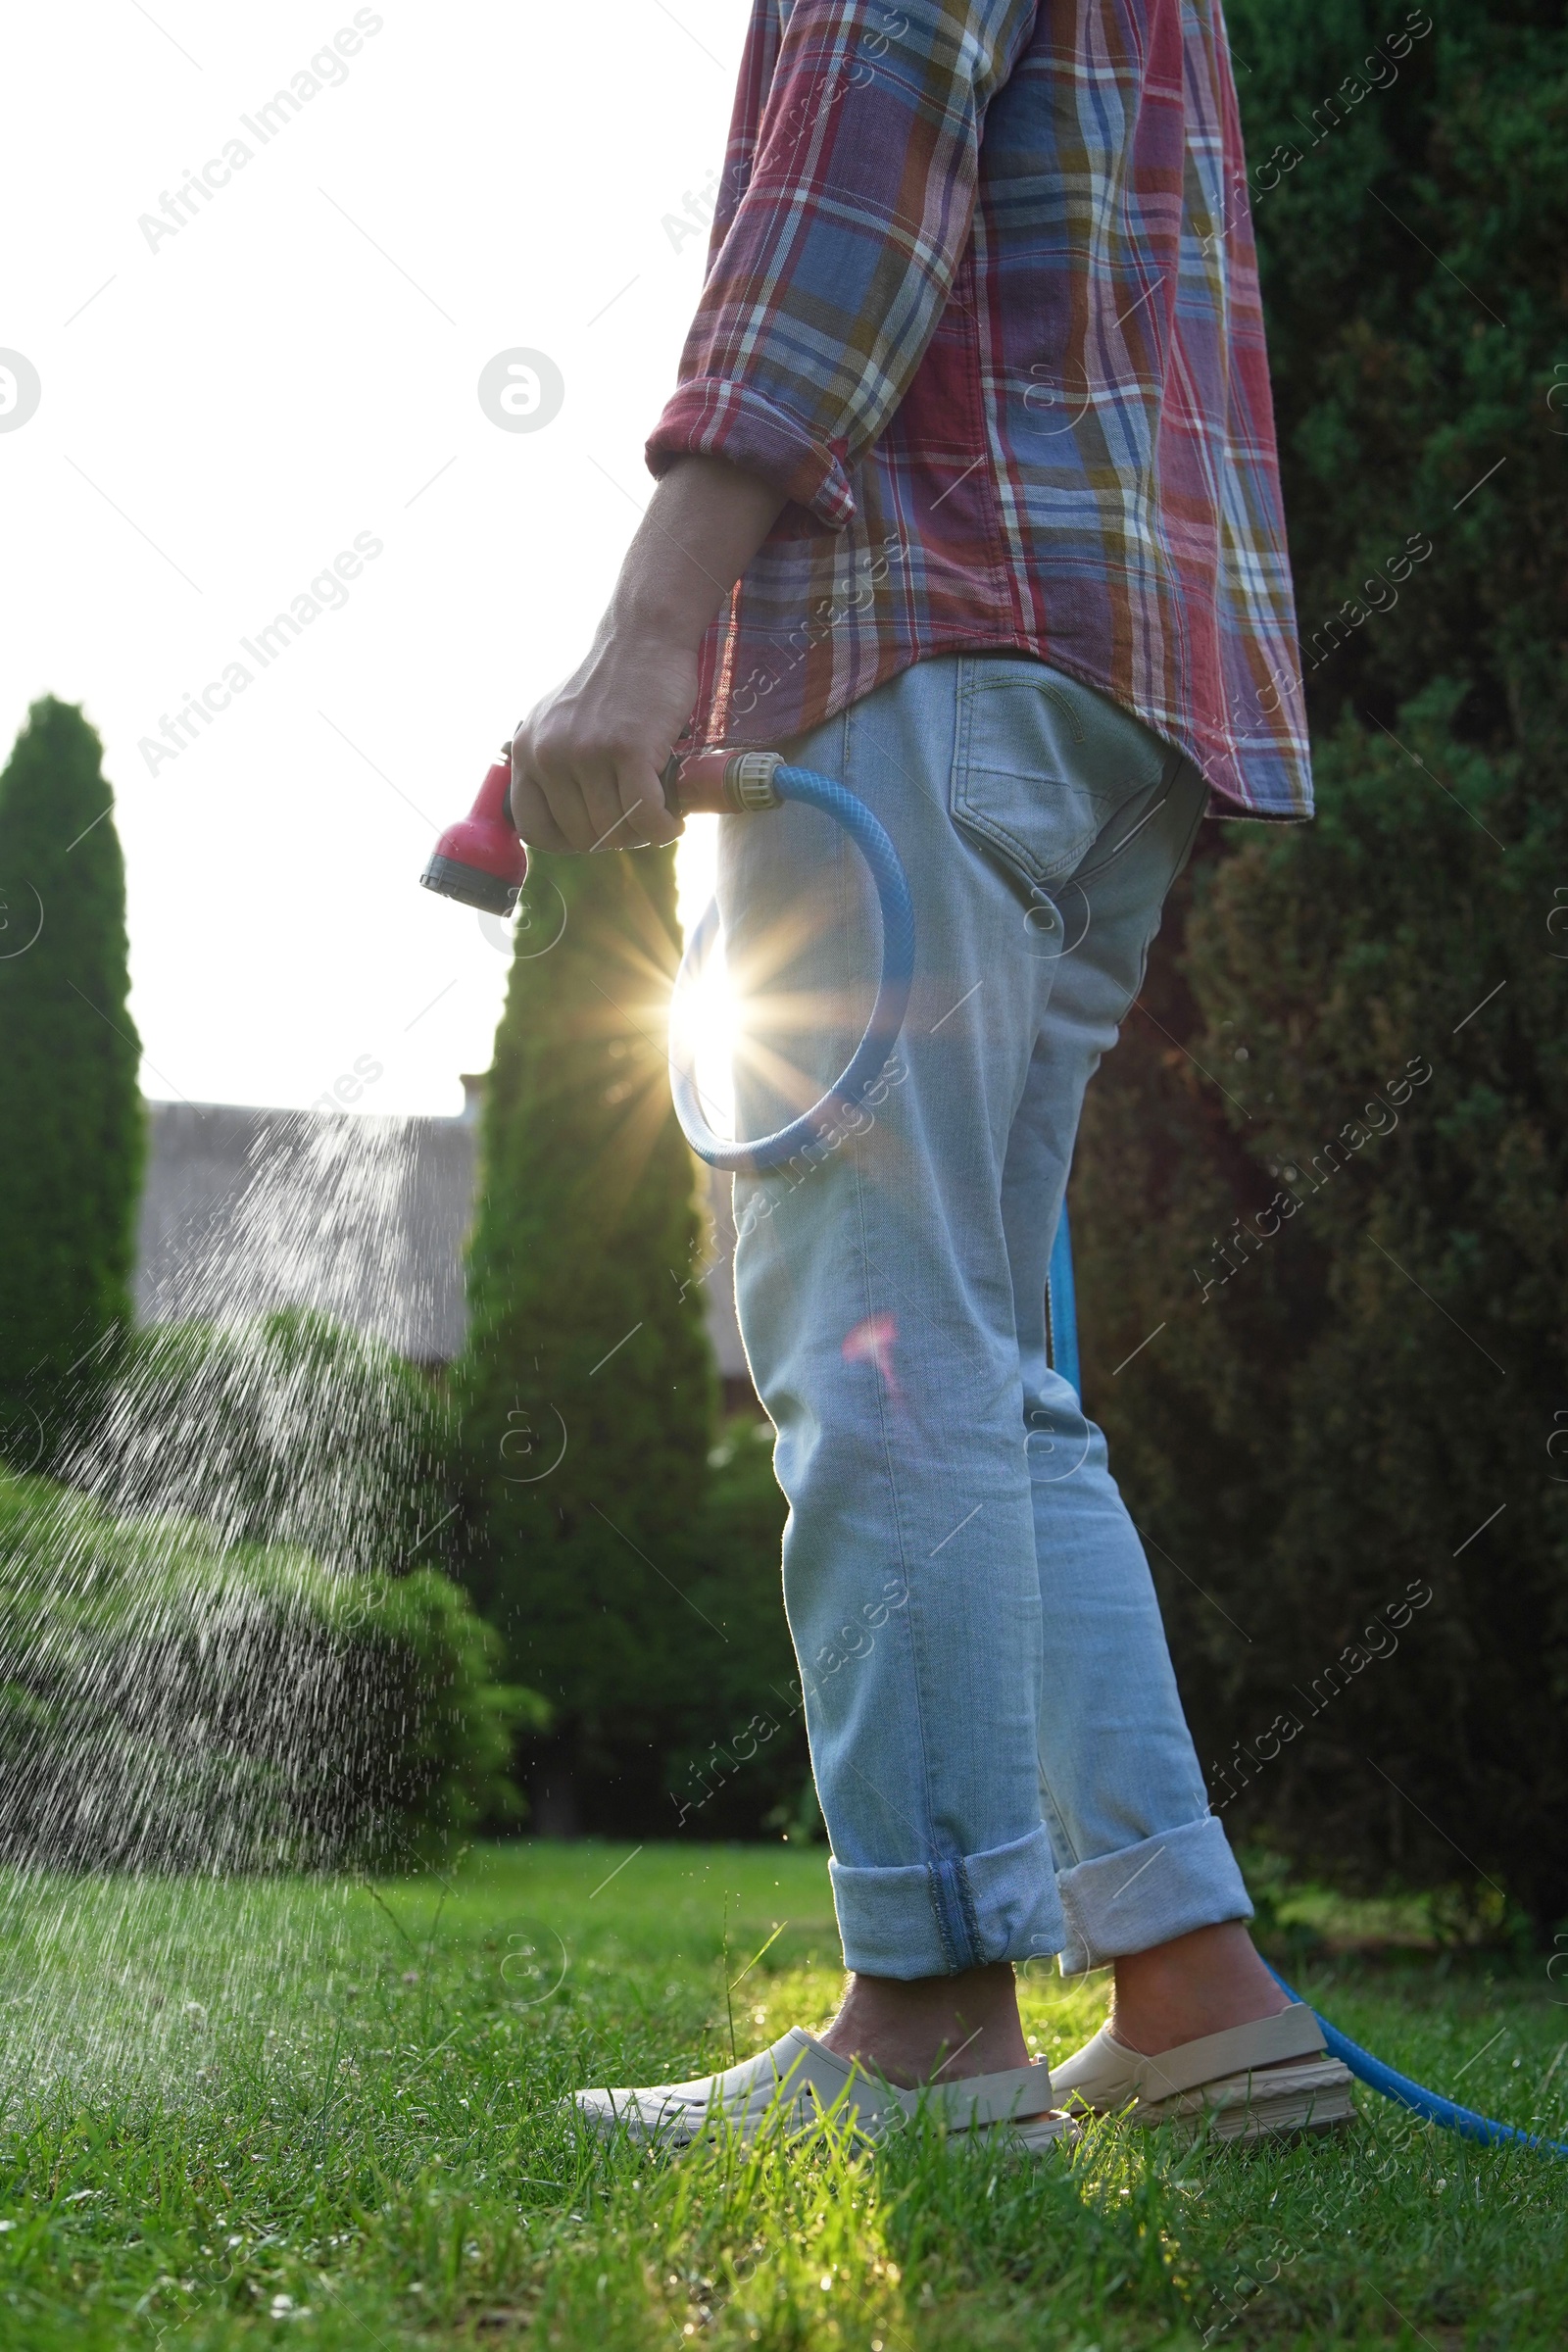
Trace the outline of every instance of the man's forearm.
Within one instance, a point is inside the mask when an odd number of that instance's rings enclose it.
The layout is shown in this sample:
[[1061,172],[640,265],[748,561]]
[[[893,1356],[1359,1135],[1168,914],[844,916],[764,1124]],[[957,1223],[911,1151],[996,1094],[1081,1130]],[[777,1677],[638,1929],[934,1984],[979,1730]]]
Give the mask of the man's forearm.
[[548,851],[628,847],[672,840],[681,828],[665,808],[659,774],[696,701],[698,650],[710,622],[758,549],[785,502],[771,484],[721,460],[688,455],[662,478],[631,545],[590,651],[574,675],[542,702],[518,728],[513,742],[513,812],[523,840]]
[[768,482],[720,459],[692,455],[678,460],[661,479],[627,553],[605,619],[612,627],[633,629],[668,643],[688,646],[694,653],[723,600],[760,546],[785,502]]

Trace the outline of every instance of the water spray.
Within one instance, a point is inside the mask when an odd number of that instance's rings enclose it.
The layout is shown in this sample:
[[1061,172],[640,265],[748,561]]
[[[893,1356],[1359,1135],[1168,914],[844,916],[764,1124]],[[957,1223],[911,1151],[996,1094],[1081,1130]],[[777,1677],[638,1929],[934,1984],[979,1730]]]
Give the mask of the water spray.
[[[746,814],[773,809],[791,800],[829,815],[851,836],[870,871],[881,914],[882,971],[872,1013],[855,1054],[836,1082],[809,1110],[769,1136],[750,1142],[724,1142],[713,1134],[701,1110],[690,1061],[670,1046],[670,1082],[676,1116],[692,1149],[709,1166],[749,1175],[764,1174],[830,1132],[880,1075],[902,1028],[913,970],[914,918],[906,878],[887,831],[855,794],[814,770],[793,766],[774,752],[710,748],[668,760],[662,776],[667,806],[675,813]],[[510,818],[510,745],[488,771],[469,815],[443,832],[420,879],[425,887],[485,911],[505,915],[514,910],[527,875],[527,854]],[[1328,2051],[1361,2082],[1429,2123],[1483,2144],[1523,2146],[1568,2159],[1568,2146],[1481,2115],[1422,2086],[1363,2049],[1315,2012]],[[1080,1390],[1070,1233],[1064,1204],[1051,1251],[1046,1299],[1053,1367]],[[710,954],[719,925],[715,901],[692,932],[677,977],[677,994]],[[1293,2001],[1300,1998],[1271,1968],[1270,1973]]]

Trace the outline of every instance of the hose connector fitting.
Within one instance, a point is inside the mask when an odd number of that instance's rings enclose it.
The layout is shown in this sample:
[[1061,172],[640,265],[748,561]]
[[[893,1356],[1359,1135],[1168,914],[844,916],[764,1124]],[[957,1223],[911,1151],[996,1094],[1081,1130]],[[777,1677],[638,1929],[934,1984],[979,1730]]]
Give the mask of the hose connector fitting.
[[676,814],[714,813],[748,813],[774,808],[782,803],[774,779],[784,760],[781,753],[764,750],[727,750],[719,744],[684,755],[672,754],[662,775],[666,804]]
[[773,751],[745,751],[732,755],[726,764],[724,779],[725,794],[736,813],[742,813],[773,808],[781,805],[781,798],[774,781],[778,768],[784,763],[782,755]]

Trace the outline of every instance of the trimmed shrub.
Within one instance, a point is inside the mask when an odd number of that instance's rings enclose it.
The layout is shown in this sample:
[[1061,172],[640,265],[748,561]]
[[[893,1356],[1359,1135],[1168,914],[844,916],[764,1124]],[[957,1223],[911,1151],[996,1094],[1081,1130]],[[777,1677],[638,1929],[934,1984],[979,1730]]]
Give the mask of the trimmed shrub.
[[493,1679],[497,1642],[448,1578],[429,1570],[396,1578],[333,1574],[301,1550],[217,1544],[208,1529],[175,1519],[123,1521],[48,1481],[0,1477],[0,1857],[32,1865],[218,1871],[391,1863],[518,1809],[505,1772],[517,1730],[544,1724],[542,1701]]
[[221,1544],[268,1543],[300,1547],[330,1568],[358,1572],[441,1563],[441,1534],[451,1514],[456,1423],[443,1392],[384,1342],[360,1334],[315,1310],[288,1308],[228,1325],[194,1320],[140,1329],[124,1350],[90,1435],[62,1466],[63,1475],[121,1516],[197,1516]]

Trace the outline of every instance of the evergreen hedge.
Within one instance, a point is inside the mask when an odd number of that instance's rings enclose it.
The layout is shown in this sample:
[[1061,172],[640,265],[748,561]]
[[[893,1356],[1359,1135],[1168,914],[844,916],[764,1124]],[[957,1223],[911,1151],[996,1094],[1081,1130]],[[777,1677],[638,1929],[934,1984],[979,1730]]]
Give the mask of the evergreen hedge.
[[429,1570],[399,1577],[332,1573],[299,1549],[219,1544],[204,1526],[174,1519],[122,1520],[49,1481],[0,1475],[0,1859],[31,1865],[212,1871],[391,1864],[440,1845],[474,1823],[516,1816],[506,1769],[518,1728],[544,1724],[542,1702],[494,1679],[496,1642],[451,1579]]
[[98,738],[77,709],[48,697],[33,705],[0,781],[0,1459],[27,1467],[50,1460],[71,1436],[76,1404],[129,1326],[135,1216],[144,1155],[144,1126],[137,1080],[139,1046],[129,1014],[123,869]]
[[505,1637],[510,1673],[546,1695],[558,1726],[549,1748],[528,1759],[554,1827],[623,1827],[665,1817],[660,1764],[713,1641],[711,1624],[692,1598],[693,1531],[703,1499],[714,1411],[714,1377],[703,1314],[703,1239],[694,1163],[671,1112],[663,1041],[665,1002],[677,956],[671,852],[536,858],[485,1100],[479,1201],[468,1256],[469,1337],[456,1379],[469,1490],[464,1574],[483,1612]]
[[781,1555],[786,1504],[772,1470],[773,1426],[748,1414],[732,1417],[710,1453],[706,1490],[694,1527],[689,1593],[710,1629],[697,1628],[692,1670],[672,1701],[659,1778],[660,1818],[668,1831],[701,1838],[747,1838],[808,1826],[818,1821],[805,1731],[799,1674],[783,1606]]

